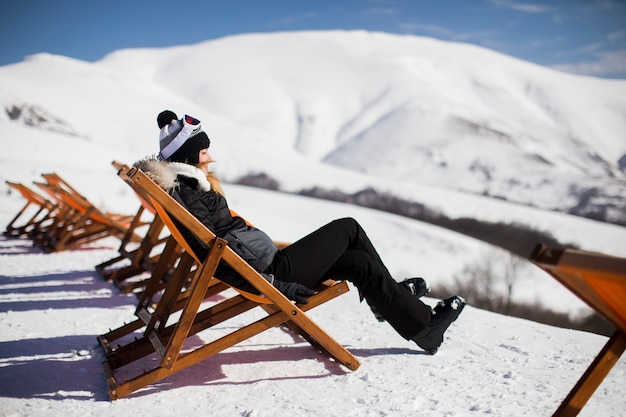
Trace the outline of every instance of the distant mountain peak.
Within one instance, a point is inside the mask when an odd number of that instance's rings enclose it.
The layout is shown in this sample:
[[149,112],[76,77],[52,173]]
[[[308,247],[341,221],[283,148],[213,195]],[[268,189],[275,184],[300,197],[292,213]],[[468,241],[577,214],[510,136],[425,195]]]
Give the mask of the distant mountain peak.
[[81,136],[70,124],[51,112],[39,106],[28,104],[13,104],[5,107],[5,111],[10,120],[14,122],[22,123],[27,126],[47,131],[54,132],[77,137]]

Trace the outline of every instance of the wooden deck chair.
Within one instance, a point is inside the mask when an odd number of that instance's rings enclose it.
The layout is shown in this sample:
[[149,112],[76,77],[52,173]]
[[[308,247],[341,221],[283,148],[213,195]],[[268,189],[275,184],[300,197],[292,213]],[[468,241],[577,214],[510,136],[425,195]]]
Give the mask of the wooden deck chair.
[[[60,176],[55,173],[45,173],[41,176],[46,180],[48,184],[53,185],[57,191],[61,193],[62,198],[70,205],[81,213],[89,213],[89,219],[106,226],[110,229],[111,233],[122,236],[127,232],[130,222],[134,220],[134,215],[122,214],[102,211],[98,208]],[[133,238],[139,241],[139,237],[136,236]]]
[[[95,269],[105,280],[110,281],[124,293],[128,293],[140,290],[145,286],[147,278],[146,274],[153,273],[166,244],[172,238],[168,233],[164,233],[164,225],[158,216],[153,216],[140,243],[132,242],[131,233],[137,233],[137,222],[133,221],[130,226],[128,232],[122,239],[119,249],[119,255],[97,265]],[[140,219],[146,207],[140,206],[136,215],[136,219]]]
[[619,258],[596,253],[567,249],[551,249],[543,245],[537,245],[530,257],[531,261],[548,273],[615,326],[616,330],[554,414],[554,416],[576,416],[581,410],[626,349],[626,289],[626,258]]
[[35,244],[48,252],[63,251],[61,250],[72,249],[82,244],[87,243],[108,236],[109,234],[105,226],[92,220],[89,216],[91,211],[85,212],[77,209],[75,204],[70,203],[71,199],[64,197],[64,193],[55,186],[45,182],[35,181],[34,183],[54,200],[59,208],[59,212],[50,226],[40,231],[34,238]]
[[[4,234],[10,236],[16,237],[23,236],[31,236],[37,233],[37,228],[46,226],[43,224],[48,221],[55,213],[58,207],[54,203],[25,185],[21,183],[12,182],[7,180],[6,184],[20,193],[26,201],[25,205],[21,209],[6,227]],[[17,226],[16,224],[17,220],[24,217],[27,213],[31,215],[26,221]]]
[[[268,329],[287,323],[317,348],[350,369],[357,369],[360,364],[358,360],[307,316],[305,312],[337,296],[348,292],[346,282],[326,281],[305,305],[294,304],[290,301],[228,247],[225,240],[218,238],[173,198],[137,168],[119,175],[141,194],[145,193],[180,246],[186,249],[177,266],[175,275],[170,281],[156,307],[149,311],[140,305],[138,314],[146,324],[140,337],[114,349],[110,340],[119,334],[127,335],[129,329],[122,327],[98,338],[105,349],[107,360],[103,363],[111,399],[120,398],[197,363]],[[261,295],[235,291],[213,277],[220,262],[225,262],[258,289]],[[211,328],[256,307],[261,307],[268,315],[220,337],[221,332],[211,333]],[[184,230],[189,231],[209,248],[207,255],[202,260],[192,251],[182,234]],[[219,292],[224,288],[233,295],[214,303],[205,303],[207,296],[214,289]],[[199,332],[204,332],[202,340],[213,339],[199,346],[182,348],[186,340]],[[124,369],[134,369],[142,361],[150,368],[137,375],[127,375],[122,379]],[[156,355],[158,360],[145,362],[145,357]],[[190,282],[188,279],[195,263],[197,267]],[[135,321],[134,325],[139,331],[141,324]]]
[[[122,238],[128,229],[134,216],[116,214],[102,211],[95,206],[58,175],[53,173],[51,174],[41,174],[47,182],[34,182],[43,190],[63,209],[63,216],[59,217],[56,225],[48,230],[39,238],[37,243],[47,251],[59,251],[73,248],[111,235]],[[133,240],[140,241],[140,236],[133,236]]]
[[47,251],[53,251],[54,249],[51,243],[55,241],[62,234],[64,230],[70,227],[75,222],[79,215],[74,209],[66,204],[51,188],[47,183],[39,181],[32,182],[41,190],[48,195],[57,207],[55,215],[45,227],[39,227],[36,232],[32,236],[34,243],[38,246]]
[[[129,228],[121,241],[119,249],[119,255],[96,266],[96,271],[106,280],[112,281],[122,292],[127,293],[143,289],[150,277],[146,277],[144,273],[153,273],[161,254],[164,250],[166,243],[170,237],[163,223],[156,214],[153,207],[143,198],[135,193],[140,203],[139,208]],[[138,227],[148,225],[139,244],[133,241],[132,237],[137,232]],[[118,173],[122,170],[130,169],[127,165],[113,160],[112,164]],[[141,220],[146,212],[153,220],[147,221]],[[169,264],[173,266],[173,259]],[[178,251],[180,256],[182,249]]]

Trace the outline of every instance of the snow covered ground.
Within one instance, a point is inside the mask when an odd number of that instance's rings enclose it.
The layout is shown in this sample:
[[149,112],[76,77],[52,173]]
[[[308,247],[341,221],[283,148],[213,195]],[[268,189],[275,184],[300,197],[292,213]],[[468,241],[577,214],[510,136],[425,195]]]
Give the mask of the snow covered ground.
[[[95,337],[134,318],[135,296],[121,294],[113,285],[100,279],[93,266],[116,255],[119,241],[111,237],[77,250],[45,255],[28,240],[1,237],[0,244],[0,416],[93,416],[107,414],[157,417],[174,415],[271,417],[276,416],[458,416],[481,415],[512,416],[551,416],[608,338],[577,331],[556,328],[487,312],[468,306],[448,332],[445,343],[435,356],[424,355],[415,345],[399,337],[387,324],[376,321],[365,304],[360,304],[355,290],[312,311],[310,315],[363,362],[353,373],[314,351],[308,344],[274,328],[115,403],[109,400],[102,365],[103,355]],[[292,239],[341,213],[359,218],[396,275],[407,267],[390,254],[395,250],[405,251],[414,241],[414,259],[421,259],[413,270],[430,269],[448,254],[481,249],[479,243],[420,223],[364,209],[292,197],[239,187],[227,186],[232,204],[279,238]],[[626,416],[626,358],[621,359],[582,411],[582,416]],[[0,211],[0,224],[6,225],[22,204],[18,197],[4,198]],[[383,232],[406,230],[403,223],[412,223],[402,248],[390,247]],[[283,208],[280,224],[261,201],[277,198]]]

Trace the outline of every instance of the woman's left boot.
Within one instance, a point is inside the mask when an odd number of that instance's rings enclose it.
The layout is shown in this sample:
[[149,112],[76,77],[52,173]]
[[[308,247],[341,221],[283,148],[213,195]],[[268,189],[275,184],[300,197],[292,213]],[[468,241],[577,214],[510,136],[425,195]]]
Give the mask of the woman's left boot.
[[458,317],[462,311],[465,305],[465,300],[458,295],[439,302],[434,308],[429,322],[426,328],[411,339],[420,347],[433,356],[443,342],[443,335],[448,328]]

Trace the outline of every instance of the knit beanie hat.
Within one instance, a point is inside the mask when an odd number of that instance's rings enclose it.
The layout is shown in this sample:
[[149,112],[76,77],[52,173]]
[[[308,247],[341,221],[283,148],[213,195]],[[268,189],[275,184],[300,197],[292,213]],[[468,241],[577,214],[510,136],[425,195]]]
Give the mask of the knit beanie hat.
[[176,114],[170,110],[163,110],[157,117],[157,122],[159,129],[163,129],[162,128],[178,118]]
[[199,120],[187,115],[186,114],[181,120],[173,119],[166,123],[165,119],[172,116],[176,117],[175,113],[168,111],[163,111],[157,118],[157,124],[167,123],[162,126],[160,133],[159,140],[160,148],[159,159],[174,162],[181,162],[194,165],[199,162],[198,158],[200,150],[208,148],[210,144],[210,140],[204,131],[202,131]]

